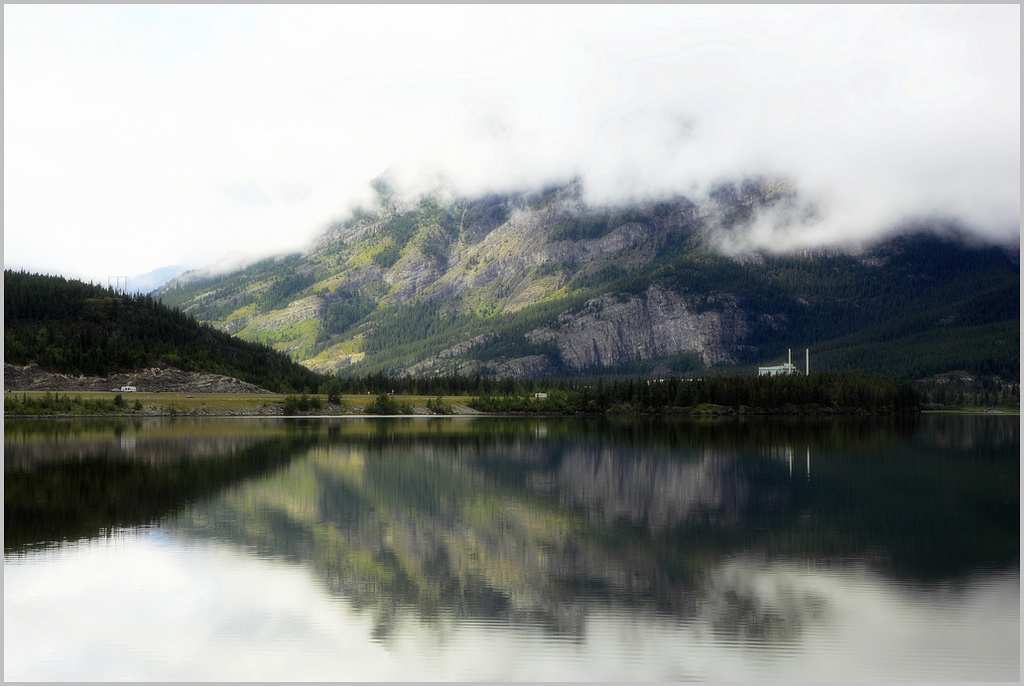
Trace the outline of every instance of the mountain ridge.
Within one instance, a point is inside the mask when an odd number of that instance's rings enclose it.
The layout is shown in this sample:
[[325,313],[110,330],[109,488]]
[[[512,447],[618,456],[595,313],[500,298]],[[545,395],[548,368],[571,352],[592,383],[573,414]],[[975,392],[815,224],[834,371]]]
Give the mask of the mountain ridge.
[[[762,251],[727,252],[763,218],[811,213],[790,186],[762,178],[722,185],[699,203],[683,197],[612,207],[589,207],[577,183],[537,191],[442,200],[428,194],[411,203],[397,201],[384,183],[378,184],[378,209],[357,211],[350,220],[330,226],[307,252],[275,257],[222,276],[183,275],[155,292],[160,299],[230,333],[269,344],[320,373],[487,374],[500,377],[612,372],[629,368],[647,373],[656,368],[677,373],[751,367],[781,358],[787,348],[811,348],[816,361],[835,371],[857,370],[917,378],[958,369],[1019,377],[1019,249],[973,244],[954,226],[932,222],[857,249],[823,248],[775,254]],[[915,335],[958,341],[959,357],[933,342],[914,344]],[[913,359],[892,364],[902,344]]]

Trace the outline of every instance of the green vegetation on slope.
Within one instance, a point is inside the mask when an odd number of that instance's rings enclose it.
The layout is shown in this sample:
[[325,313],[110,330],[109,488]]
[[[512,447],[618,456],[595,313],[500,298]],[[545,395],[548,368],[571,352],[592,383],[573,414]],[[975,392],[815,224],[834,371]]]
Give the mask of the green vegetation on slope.
[[624,349],[601,368],[577,369],[564,360],[555,342],[531,343],[526,334],[578,316],[595,298],[612,295],[619,304],[634,299],[646,308],[652,285],[683,301],[693,314],[736,312],[742,324],[738,339],[726,342],[727,366],[749,367],[781,358],[788,348],[810,347],[819,370],[856,371],[916,380],[957,370],[986,377],[1019,378],[1019,266],[999,248],[972,245],[940,226],[925,226],[857,253],[827,252],[726,256],[715,249],[716,237],[742,230],[760,211],[785,195],[761,180],[717,187],[708,206],[699,208],[686,198],[619,208],[586,208],[571,188],[552,188],[543,193],[461,199],[447,206],[427,197],[414,208],[392,206],[383,185],[380,211],[364,212],[331,230],[310,253],[262,262],[233,275],[173,283],[158,294],[165,302],[248,339],[263,341],[313,367],[359,377],[379,371],[398,376],[427,361],[428,373],[477,371],[491,373],[510,360],[528,357],[545,358],[547,372],[560,375],[614,373],[648,374],[661,364],[678,373],[702,370],[699,351],[674,349],[652,358]]
[[288,357],[264,345],[235,338],[208,325],[198,323],[190,316],[160,303],[150,296],[120,294],[112,290],[74,280],[4,270],[4,362],[23,365],[33,361],[48,371],[101,376],[115,372],[132,371],[162,362],[183,370],[222,374],[280,392],[307,389],[314,392],[325,377],[314,373]]

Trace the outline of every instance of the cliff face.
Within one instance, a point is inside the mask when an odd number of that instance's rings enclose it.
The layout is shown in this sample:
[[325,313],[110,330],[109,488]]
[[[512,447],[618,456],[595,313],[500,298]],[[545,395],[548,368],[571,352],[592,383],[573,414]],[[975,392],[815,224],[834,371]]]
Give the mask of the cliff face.
[[494,335],[480,336],[453,346],[407,370],[414,375],[451,369],[451,362],[456,360],[460,374],[487,373],[499,378],[549,375],[560,367],[578,371],[618,366],[629,362],[654,360],[691,353],[707,366],[735,363],[734,353],[750,329],[751,314],[740,307],[735,297],[727,294],[699,299],[703,309],[696,309],[691,299],[654,284],[639,296],[608,293],[587,301],[579,311],[562,313],[549,325],[530,330],[524,337],[528,342],[553,348],[551,353],[492,360],[486,363],[470,359],[474,349],[493,341]]
[[573,369],[615,366],[632,360],[648,360],[685,353],[696,353],[707,366],[735,362],[732,352],[749,330],[747,321],[751,315],[738,307],[735,297],[727,294],[709,299],[714,309],[697,312],[692,308],[688,299],[659,286],[653,285],[640,296],[603,295],[588,301],[579,314],[562,314],[552,326],[536,328],[527,334],[527,338],[535,343],[550,342],[556,346],[563,362]]

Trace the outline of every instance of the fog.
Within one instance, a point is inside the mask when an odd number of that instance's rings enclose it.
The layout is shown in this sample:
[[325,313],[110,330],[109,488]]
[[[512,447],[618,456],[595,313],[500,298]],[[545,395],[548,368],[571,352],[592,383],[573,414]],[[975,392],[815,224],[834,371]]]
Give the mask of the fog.
[[527,190],[579,178],[590,203],[605,204],[683,194],[700,201],[716,184],[754,176],[786,180],[799,196],[794,207],[765,216],[731,241],[730,249],[789,248],[863,240],[889,233],[917,218],[954,220],[985,240],[1019,243],[1020,174],[1019,5],[975,6],[304,6],[15,6],[4,6],[5,176],[5,266],[104,280],[108,275],[140,273],[174,263],[207,265],[230,253],[261,255],[301,248],[355,206],[372,202],[369,181],[385,173],[402,193],[412,196],[441,186],[456,194]]

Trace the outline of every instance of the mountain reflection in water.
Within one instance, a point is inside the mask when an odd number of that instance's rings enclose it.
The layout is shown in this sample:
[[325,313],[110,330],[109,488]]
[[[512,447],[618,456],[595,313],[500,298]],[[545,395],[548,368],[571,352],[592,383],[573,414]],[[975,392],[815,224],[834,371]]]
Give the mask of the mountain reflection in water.
[[184,541],[232,544],[261,557],[288,560],[311,570],[329,592],[374,617],[373,637],[392,642],[410,613],[425,622],[494,621],[507,625],[542,626],[554,636],[582,637],[599,618],[626,608],[699,628],[726,641],[785,649],[807,640],[806,626],[825,623],[838,611],[836,594],[814,580],[827,575],[866,575],[908,587],[953,588],[980,572],[1017,573],[1019,557],[1019,419],[959,416],[881,419],[707,421],[450,418],[284,420],[123,424],[71,430],[64,423],[5,424],[5,555],[18,555],[61,540],[100,536],[114,528],[156,523]]

